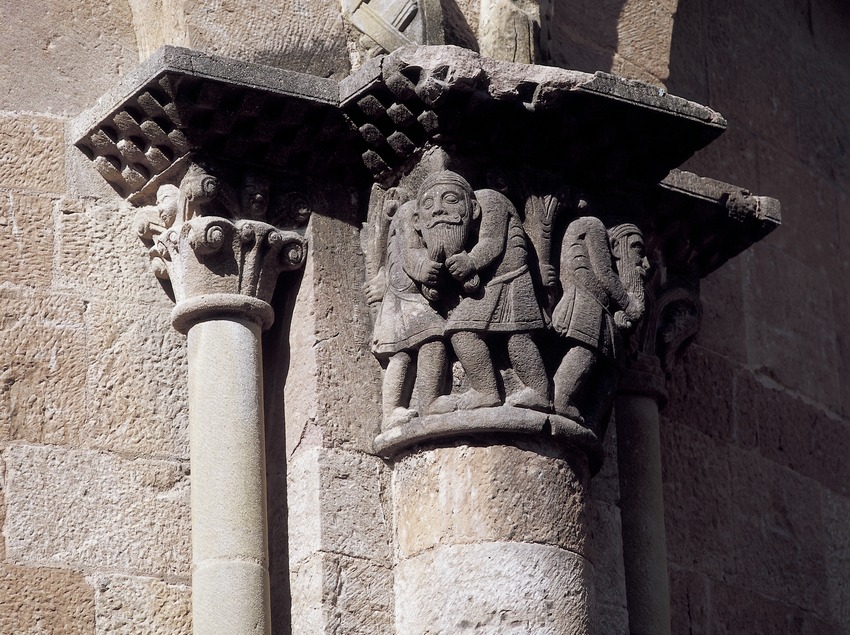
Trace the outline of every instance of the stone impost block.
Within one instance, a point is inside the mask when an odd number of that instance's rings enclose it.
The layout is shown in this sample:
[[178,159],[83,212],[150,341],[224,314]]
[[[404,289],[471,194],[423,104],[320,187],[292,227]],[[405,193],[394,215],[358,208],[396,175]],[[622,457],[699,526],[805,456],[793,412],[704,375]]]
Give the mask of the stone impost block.
[[592,630],[591,604],[594,596],[593,568],[590,562],[573,552],[541,544],[488,542],[484,543],[441,546],[400,562],[396,567],[396,632],[408,635],[443,635],[501,633],[534,633],[538,635],[585,635]]
[[182,464],[149,460],[130,460],[102,453],[20,445],[3,449],[7,514],[4,530],[8,559],[21,564],[67,568],[96,567],[144,574],[189,575],[189,480]]
[[442,545],[506,541],[547,544],[583,554],[587,551],[589,473],[586,458],[559,453],[548,444],[541,443],[539,447],[521,448],[509,445],[491,445],[483,447],[461,445],[408,455],[397,462],[393,474],[397,547],[397,557],[403,560]]
[[188,585],[168,583],[155,578],[114,575],[97,575],[93,581],[95,588],[95,635],[113,635],[117,633],[128,635],[190,635],[192,631],[191,614],[191,589]]

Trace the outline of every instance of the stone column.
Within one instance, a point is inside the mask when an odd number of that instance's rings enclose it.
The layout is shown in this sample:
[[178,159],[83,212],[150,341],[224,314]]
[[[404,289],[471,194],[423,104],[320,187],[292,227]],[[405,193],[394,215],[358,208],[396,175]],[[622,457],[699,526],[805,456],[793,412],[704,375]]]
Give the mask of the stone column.
[[615,403],[617,434],[617,448],[624,563],[630,632],[635,635],[670,634],[671,621],[662,484],[662,473],[659,428],[659,402],[666,402],[665,378],[657,357],[642,354],[633,362],[620,383]]
[[566,634],[592,632],[594,583],[593,565],[586,557],[590,472],[586,455],[551,440],[495,441],[491,443],[459,443],[406,455],[397,460],[393,476],[397,559],[395,568],[396,632],[414,635],[427,633],[500,632]]
[[[192,475],[192,534],[193,632],[198,635],[271,633],[267,531],[261,334],[275,319],[270,302],[279,272],[302,265],[306,243],[299,233],[280,230],[263,221],[237,217],[241,215],[264,216],[266,202],[263,188],[251,178],[243,179],[248,184],[228,192],[230,186],[193,163],[188,169],[179,186],[160,186],[157,204],[137,212],[137,231],[150,245],[152,270],[171,283],[177,303],[172,314],[174,327],[188,335],[190,452]],[[229,211],[236,219],[204,214]],[[232,200],[250,201],[233,207]]]

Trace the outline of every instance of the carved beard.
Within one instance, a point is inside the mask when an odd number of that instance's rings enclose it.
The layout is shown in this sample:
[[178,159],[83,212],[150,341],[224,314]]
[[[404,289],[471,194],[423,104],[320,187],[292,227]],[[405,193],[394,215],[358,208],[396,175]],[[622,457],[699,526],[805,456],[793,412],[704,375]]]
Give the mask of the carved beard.
[[641,308],[641,314],[645,305],[645,287],[644,285],[645,273],[642,267],[636,266],[630,266],[622,267],[623,263],[627,262],[629,257],[627,240],[628,236],[619,241],[617,258],[618,272],[623,285],[633,298],[633,299]]
[[453,224],[442,222],[429,227],[426,225],[422,231],[423,239],[428,250],[429,256],[435,262],[444,262],[447,257],[460,253],[464,249],[468,235],[468,227],[467,223]]

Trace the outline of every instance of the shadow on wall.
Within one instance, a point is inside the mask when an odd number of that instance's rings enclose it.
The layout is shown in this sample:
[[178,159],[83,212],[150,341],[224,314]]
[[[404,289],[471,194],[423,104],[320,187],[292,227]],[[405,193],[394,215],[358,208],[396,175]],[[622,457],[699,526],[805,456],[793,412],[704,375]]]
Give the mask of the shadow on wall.
[[621,13],[628,0],[554,0],[554,8],[550,40],[541,44],[548,57],[544,62],[560,67],[592,73],[598,70],[609,72],[613,69],[614,57],[618,47],[618,25]]

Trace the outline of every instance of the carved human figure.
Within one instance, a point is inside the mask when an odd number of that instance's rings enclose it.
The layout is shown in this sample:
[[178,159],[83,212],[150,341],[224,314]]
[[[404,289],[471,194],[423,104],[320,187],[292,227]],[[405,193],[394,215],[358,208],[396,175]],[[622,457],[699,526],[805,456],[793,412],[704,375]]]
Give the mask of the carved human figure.
[[644,279],[649,267],[640,230],[633,224],[620,224],[607,231],[601,220],[594,217],[581,217],[569,224],[562,243],[560,277],[564,293],[553,311],[552,327],[567,340],[569,347],[554,376],[554,404],[556,412],[584,424],[602,436],[608,421],[616,387],[617,361],[622,358],[625,337],[642,317],[645,309],[644,294]]
[[[367,300],[371,303],[381,301],[375,319],[372,350],[378,358],[386,360],[382,394],[383,430],[405,423],[419,414],[426,414],[439,393],[445,376],[447,352],[443,339],[445,320],[435,307],[440,297],[438,289],[441,277],[445,277],[443,261],[456,250],[462,248],[468,232],[474,209],[456,205],[460,195],[451,189],[450,184],[434,180],[421,188],[416,200],[405,203],[394,213],[388,228],[385,265],[367,288]],[[411,408],[410,401],[415,386],[420,408]]]
[[[471,385],[471,389],[453,401],[444,397],[434,406],[435,410],[444,411],[450,408],[469,409],[501,405],[496,372],[489,347],[492,336],[502,335],[506,338],[508,359],[524,387],[510,395],[506,401],[509,405],[545,410],[549,408],[548,381],[540,352],[532,338],[532,332],[544,327],[544,320],[536,297],[532,278],[529,271],[527,239],[516,209],[506,196],[494,190],[486,189],[473,192],[465,181],[458,182],[469,205],[480,205],[481,213],[480,225],[471,248],[461,250],[445,259],[448,271],[454,279],[465,284],[463,296],[450,313],[446,325],[446,333]],[[477,276],[481,285],[470,284]]]

